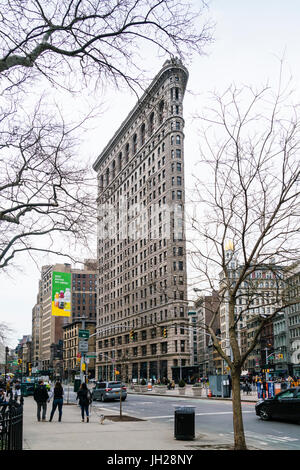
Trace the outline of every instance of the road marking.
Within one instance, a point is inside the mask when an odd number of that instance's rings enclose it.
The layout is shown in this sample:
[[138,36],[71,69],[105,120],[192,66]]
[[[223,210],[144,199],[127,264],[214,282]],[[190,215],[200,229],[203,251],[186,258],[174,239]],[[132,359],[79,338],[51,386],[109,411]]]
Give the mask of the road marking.
[[[285,443],[299,441],[299,440],[300,439],[287,436],[279,436],[268,434],[262,434],[264,435],[259,434],[249,431],[245,431],[245,434],[246,438],[257,439],[255,440],[260,440],[266,445],[268,445],[262,441],[276,442],[280,442]],[[233,434],[233,432],[230,433]]]
[[[231,415],[234,413],[231,411],[227,411],[229,412],[217,412],[199,413],[195,413],[195,416],[199,416],[214,415]],[[162,415],[158,416],[146,416],[145,419],[161,419],[170,418],[173,416],[171,415],[160,416]],[[251,411],[246,411],[242,413],[254,413]]]

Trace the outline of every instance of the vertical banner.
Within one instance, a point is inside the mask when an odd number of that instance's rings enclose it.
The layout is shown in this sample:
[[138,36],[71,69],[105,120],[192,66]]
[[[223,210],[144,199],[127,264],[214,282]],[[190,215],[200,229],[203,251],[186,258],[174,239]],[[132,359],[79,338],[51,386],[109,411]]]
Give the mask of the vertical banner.
[[71,314],[71,273],[53,272],[52,275],[52,316],[65,316],[69,317]]

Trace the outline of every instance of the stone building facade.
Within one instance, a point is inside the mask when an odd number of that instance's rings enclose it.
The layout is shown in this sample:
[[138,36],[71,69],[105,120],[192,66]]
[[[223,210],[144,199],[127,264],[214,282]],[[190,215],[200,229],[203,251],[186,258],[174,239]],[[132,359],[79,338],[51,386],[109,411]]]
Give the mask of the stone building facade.
[[189,361],[188,332],[181,326],[187,323],[186,255],[184,221],[184,134],[183,101],[188,75],[187,69],[176,59],[166,62],[149,87],[96,160],[93,167],[98,175],[98,257],[99,263],[97,321],[97,375],[99,379],[112,378],[116,369],[124,380],[156,379],[165,377],[172,378],[172,368]]

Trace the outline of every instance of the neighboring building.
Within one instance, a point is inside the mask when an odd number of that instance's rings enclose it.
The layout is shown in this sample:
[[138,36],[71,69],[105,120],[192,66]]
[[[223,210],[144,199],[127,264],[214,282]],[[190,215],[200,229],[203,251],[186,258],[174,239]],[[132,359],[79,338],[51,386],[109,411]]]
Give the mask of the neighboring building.
[[[39,283],[39,292],[37,302],[33,309],[32,325],[34,350],[34,360],[33,364],[34,370],[61,376],[63,369],[63,327],[76,319],[80,319],[84,318],[92,322],[96,323],[96,277],[97,265],[96,260],[85,260],[83,269],[78,269],[72,268],[70,264],[59,264],[42,267],[42,274]],[[70,273],[71,277],[70,298],[70,316],[56,316],[52,315],[52,281],[54,272],[63,273]]]
[[63,366],[65,378],[70,378],[80,374],[80,366],[82,353],[79,352],[79,330],[82,329],[89,330],[88,350],[85,354],[87,361],[87,375],[90,379],[95,377],[95,359],[94,355],[96,350],[96,337],[95,335],[96,321],[83,321],[76,320],[68,324],[63,327],[64,332],[63,347],[63,356],[64,364]]
[[24,376],[28,376],[31,374],[32,360],[32,336],[30,335],[23,335],[23,338],[19,340],[19,342],[16,348],[16,353],[19,360],[21,360],[21,364],[19,365],[18,369],[21,373]]
[[218,312],[212,325],[211,325],[214,332],[218,337],[220,333],[219,299],[218,292],[214,290],[211,296],[202,296],[197,299],[194,304],[194,311],[189,312],[190,320],[190,325],[192,330],[190,333],[190,345],[192,345],[191,358],[191,365],[199,365],[199,372],[200,376],[206,376],[210,373],[215,373],[215,370],[219,368],[219,364],[215,364],[216,358],[211,358],[212,354],[210,336],[207,330],[207,325],[210,325],[216,311]]
[[188,72],[181,62],[175,59],[166,62],[147,90],[102,152],[93,166],[98,175],[98,210],[99,214],[98,247],[99,267],[97,321],[97,378],[112,377],[116,365],[125,380],[138,380],[142,378],[172,378],[172,367],[188,364],[189,359],[188,332],[181,325],[187,325],[186,254],[184,224],[184,125],[182,104],[188,77]]
[[32,310],[32,356],[33,372],[38,369],[40,354],[40,335],[41,313],[42,290],[41,288],[42,284],[39,280],[39,291],[37,296],[37,300]]
[[299,302],[300,294],[300,273],[299,269],[287,279],[287,287],[289,299],[296,301],[285,309],[285,316],[288,333],[287,334],[287,351],[282,351],[282,357],[277,358],[277,368],[278,366],[278,362],[285,359],[288,361],[289,373],[294,376],[300,377],[300,300]]
[[[250,266],[237,293],[236,302],[234,309],[236,324],[237,339],[242,352],[248,350],[257,329],[260,323],[260,319],[270,317],[282,304],[282,294],[284,286],[284,272],[282,267],[275,264],[275,259],[269,264],[263,264],[254,267]],[[280,341],[276,342],[275,336],[278,329],[285,331],[285,326],[281,324],[284,320],[282,315],[279,314],[274,318],[279,319],[277,328],[275,320],[266,324],[259,337],[256,346],[249,356],[244,366],[250,372],[254,373],[260,371],[270,365],[272,361],[269,357],[273,350],[275,351],[286,342],[280,334]],[[232,356],[229,343],[229,305],[228,294],[227,292],[220,306],[220,314],[222,345],[228,356]],[[226,253],[228,276],[228,280],[233,286],[244,267],[239,264],[234,248],[233,243],[228,243],[225,249]],[[220,280],[220,289],[224,284],[225,280],[223,272],[221,273]],[[273,328],[274,330],[274,340],[273,337]]]

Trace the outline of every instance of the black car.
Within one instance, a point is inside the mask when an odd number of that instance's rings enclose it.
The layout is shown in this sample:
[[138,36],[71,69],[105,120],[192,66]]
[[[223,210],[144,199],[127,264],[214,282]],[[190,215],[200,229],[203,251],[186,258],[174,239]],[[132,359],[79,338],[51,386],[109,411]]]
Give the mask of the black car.
[[256,411],[256,415],[260,417],[262,420],[279,419],[290,421],[295,421],[300,423],[300,387],[295,387],[284,391],[276,395],[275,397],[261,400],[257,403],[255,407]]

